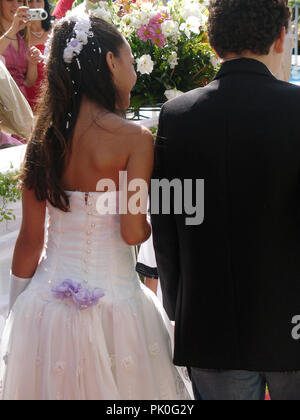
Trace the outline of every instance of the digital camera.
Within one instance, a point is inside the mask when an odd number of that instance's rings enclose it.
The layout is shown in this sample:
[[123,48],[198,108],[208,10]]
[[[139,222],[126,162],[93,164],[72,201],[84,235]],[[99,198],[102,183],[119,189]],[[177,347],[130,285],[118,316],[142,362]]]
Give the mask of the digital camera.
[[29,16],[29,20],[32,21],[43,21],[47,19],[48,17],[48,13],[43,9],[29,9],[27,12]]

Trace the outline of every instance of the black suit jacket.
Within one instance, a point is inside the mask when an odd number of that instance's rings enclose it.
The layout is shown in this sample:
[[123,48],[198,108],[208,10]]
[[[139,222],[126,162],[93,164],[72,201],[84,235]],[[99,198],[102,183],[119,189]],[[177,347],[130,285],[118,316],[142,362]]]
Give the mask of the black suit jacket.
[[258,371],[287,371],[300,370],[300,342],[292,338],[292,318],[300,313],[300,133],[298,121],[300,109],[300,88],[277,80],[261,62],[249,59],[239,59],[225,63],[214,81],[206,87],[195,90],[165,104],[161,113],[158,139],[155,150],[154,179],[205,179],[204,222],[198,226],[187,226],[185,220],[188,214],[152,215],[154,243],[164,298],[164,304],[170,318],[176,320],[175,364],[212,369],[232,369]]

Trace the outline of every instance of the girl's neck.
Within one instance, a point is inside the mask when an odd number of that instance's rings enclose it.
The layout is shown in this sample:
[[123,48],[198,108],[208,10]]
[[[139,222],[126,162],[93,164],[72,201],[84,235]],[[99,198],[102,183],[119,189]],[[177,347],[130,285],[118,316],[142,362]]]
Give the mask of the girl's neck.
[[35,32],[38,33],[43,31],[42,25],[41,21],[35,21],[37,22],[32,22],[30,25],[30,30],[31,32]]

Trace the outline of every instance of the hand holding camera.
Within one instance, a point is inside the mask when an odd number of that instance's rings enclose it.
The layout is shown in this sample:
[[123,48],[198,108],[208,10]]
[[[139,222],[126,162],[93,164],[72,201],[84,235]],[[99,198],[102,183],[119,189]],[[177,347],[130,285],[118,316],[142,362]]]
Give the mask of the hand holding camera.
[[11,27],[9,31],[9,33],[15,37],[18,33],[19,32],[25,28],[29,21],[29,17],[28,12],[29,8],[24,6],[20,6],[17,10],[14,16],[13,22]]
[[12,25],[8,33],[14,37],[16,37],[17,33],[24,29],[31,21],[42,21],[47,19],[48,17],[48,13],[43,9],[29,9],[28,7],[22,6],[18,8],[14,17]]

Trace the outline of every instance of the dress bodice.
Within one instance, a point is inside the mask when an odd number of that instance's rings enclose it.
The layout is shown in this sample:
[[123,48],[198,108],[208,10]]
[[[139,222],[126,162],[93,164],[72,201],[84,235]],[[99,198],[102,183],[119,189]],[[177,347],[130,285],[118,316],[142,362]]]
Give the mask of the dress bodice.
[[106,296],[125,298],[130,297],[140,285],[139,279],[135,270],[134,252],[133,248],[127,245],[121,237],[120,228],[120,216],[118,212],[118,192],[109,193],[111,198],[106,202],[111,205],[110,212],[116,214],[98,214],[97,203],[104,198],[104,193],[94,193],[70,192],[70,212],[65,213],[48,204],[49,221],[48,226],[48,235],[44,257],[37,271],[39,280],[42,276],[41,271],[45,271],[45,277],[50,285],[55,286],[67,279],[82,283],[86,288],[94,288],[98,287],[104,290]]

